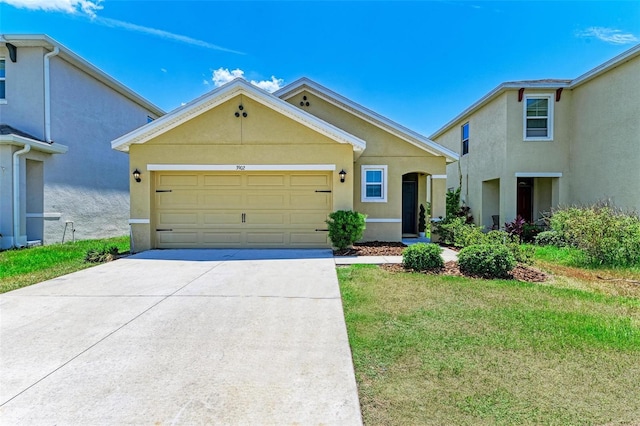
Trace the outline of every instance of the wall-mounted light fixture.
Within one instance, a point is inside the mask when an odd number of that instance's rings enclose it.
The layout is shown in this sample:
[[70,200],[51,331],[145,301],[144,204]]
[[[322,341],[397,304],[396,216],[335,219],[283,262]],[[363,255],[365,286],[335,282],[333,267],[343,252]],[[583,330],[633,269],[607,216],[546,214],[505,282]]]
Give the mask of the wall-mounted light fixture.
[[136,182],[141,182],[141,178],[140,175],[141,175],[140,171],[136,168],[133,172],[132,174]]
[[347,172],[343,169],[339,172],[340,180],[340,182],[343,183],[345,182],[345,180]]

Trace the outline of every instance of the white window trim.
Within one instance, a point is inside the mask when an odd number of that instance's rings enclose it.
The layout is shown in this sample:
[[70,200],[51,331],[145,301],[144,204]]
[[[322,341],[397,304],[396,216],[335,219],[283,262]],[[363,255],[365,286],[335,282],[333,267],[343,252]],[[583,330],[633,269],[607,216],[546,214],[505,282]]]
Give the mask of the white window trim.
[[[470,136],[470,126],[468,121],[462,125],[460,129],[461,129],[461,146],[460,150],[461,156],[468,155],[469,153],[470,148],[469,144]],[[464,137],[464,128],[466,125],[469,130],[468,131],[468,135],[466,139]],[[467,153],[464,153],[464,145],[465,139],[467,142]]]
[[[538,93],[536,94],[525,94],[523,101],[523,141],[553,141],[554,117],[554,95],[550,93]],[[548,131],[548,135],[545,137],[527,137],[527,99],[548,99],[547,125]]]
[[6,83],[6,65],[7,65],[5,57],[0,56],[0,61],[4,61],[5,63],[5,77],[0,77],[0,81],[4,81],[5,83],[5,96],[4,98],[0,98],[0,104],[7,104],[6,93],[6,88],[7,90]]
[[[361,202],[387,202],[388,173],[388,165],[361,165]],[[382,170],[382,197],[380,198],[366,197],[366,170]]]

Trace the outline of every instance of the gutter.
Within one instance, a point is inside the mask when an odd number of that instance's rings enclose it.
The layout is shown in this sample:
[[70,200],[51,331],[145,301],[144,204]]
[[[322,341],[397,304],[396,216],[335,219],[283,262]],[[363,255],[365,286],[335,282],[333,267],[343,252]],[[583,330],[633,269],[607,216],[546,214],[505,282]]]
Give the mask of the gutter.
[[44,113],[45,135],[45,141],[48,143],[53,143],[51,136],[51,107],[50,84],[50,58],[58,55],[60,51],[59,47],[55,46],[52,52],[50,52],[44,55]]
[[20,187],[19,183],[20,173],[19,168],[20,160],[19,156],[28,153],[31,149],[31,145],[26,144],[21,150],[14,152],[13,157],[13,229],[14,227],[13,236],[13,248],[19,248],[17,241],[18,236],[20,232]]

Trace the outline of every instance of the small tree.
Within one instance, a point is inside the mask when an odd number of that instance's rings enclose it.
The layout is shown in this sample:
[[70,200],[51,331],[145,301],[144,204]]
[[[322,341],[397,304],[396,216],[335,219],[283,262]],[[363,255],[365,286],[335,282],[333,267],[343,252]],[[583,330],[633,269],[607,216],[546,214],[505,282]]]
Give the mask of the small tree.
[[366,215],[350,210],[339,210],[329,214],[329,218],[326,222],[329,230],[329,237],[334,247],[341,250],[353,245],[357,240],[361,239],[366,226],[365,223]]
[[425,207],[422,203],[419,208],[419,213],[418,228],[419,232],[425,232],[426,230],[426,212]]

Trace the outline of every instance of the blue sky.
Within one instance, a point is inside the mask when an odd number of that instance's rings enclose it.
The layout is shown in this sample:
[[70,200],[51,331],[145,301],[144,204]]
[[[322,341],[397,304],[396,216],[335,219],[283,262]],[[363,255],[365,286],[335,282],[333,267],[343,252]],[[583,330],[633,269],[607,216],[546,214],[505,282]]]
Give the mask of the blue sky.
[[460,1],[279,1],[234,1],[0,0],[0,33],[45,33],[167,111],[199,96],[239,73],[271,90],[305,76],[385,116],[427,136],[503,81],[549,78],[574,78],[640,42],[640,1],[521,1],[495,2],[478,0]]

